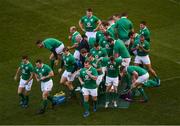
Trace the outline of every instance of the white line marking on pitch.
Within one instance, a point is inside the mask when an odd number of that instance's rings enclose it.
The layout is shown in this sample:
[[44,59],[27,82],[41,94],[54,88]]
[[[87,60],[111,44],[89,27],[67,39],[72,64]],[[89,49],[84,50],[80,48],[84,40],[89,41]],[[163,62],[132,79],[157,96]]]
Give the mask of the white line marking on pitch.
[[175,76],[177,77],[172,77],[165,79],[161,80],[161,82],[170,81],[170,80],[179,79],[180,77],[180,76]]
[[178,1],[174,0],[168,0],[171,2],[175,4],[176,4],[180,5],[180,3]]

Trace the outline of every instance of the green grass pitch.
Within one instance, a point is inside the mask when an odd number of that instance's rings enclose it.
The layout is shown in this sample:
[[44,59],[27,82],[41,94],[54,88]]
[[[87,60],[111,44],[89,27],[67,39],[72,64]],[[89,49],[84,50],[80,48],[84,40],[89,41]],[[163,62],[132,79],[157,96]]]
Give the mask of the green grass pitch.
[[[179,95],[180,87],[180,0],[0,0],[0,72],[0,124],[180,124],[180,99]],[[91,116],[85,119],[82,116],[83,109],[75,99],[61,106],[54,110],[49,110],[43,115],[38,116],[34,114],[40,104],[41,98],[40,83],[39,85],[36,81],[32,87],[30,99],[30,107],[27,109],[23,109],[18,106],[18,102],[17,89],[18,83],[13,80],[14,75],[22,54],[28,54],[33,62],[38,58],[42,58],[47,64],[48,62],[49,51],[45,49],[38,49],[34,44],[37,39],[41,39],[49,37],[54,37],[64,41],[67,46],[70,42],[68,40],[68,33],[70,25],[74,25],[78,26],[78,21],[81,16],[85,15],[85,10],[89,7],[93,8],[95,15],[104,21],[110,16],[116,13],[120,13],[125,11],[129,13],[129,18],[134,22],[135,30],[139,30],[139,22],[143,20],[147,21],[152,34],[151,33],[152,42],[150,55],[154,69],[157,71],[162,81],[161,86],[157,88],[147,89],[145,90],[150,98],[150,102],[143,104],[136,103],[130,104],[129,109],[101,109],[96,113],[92,113]],[[54,93],[59,89],[59,77],[56,76],[54,80]]]

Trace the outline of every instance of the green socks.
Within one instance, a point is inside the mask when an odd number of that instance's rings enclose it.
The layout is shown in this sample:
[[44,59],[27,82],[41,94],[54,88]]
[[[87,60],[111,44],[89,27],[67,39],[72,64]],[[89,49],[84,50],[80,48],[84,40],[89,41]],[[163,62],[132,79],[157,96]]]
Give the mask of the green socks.
[[47,107],[48,103],[48,101],[47,100],[43,100],[42,102],[43,106],[44,111]]
[[50,66],[53,70],[54,67],[54,64],[55,60],[50,60]]
[[29,95],[25,96],[25,103],[23,104],[28,105],[29,101],[29,96],[27,96]]
[[97,101],[93,101],[94,109],[98,108],[97,107]]
[[24,102],[25,98],[24,94],[23,93],[19,93],[19,97],[20,97],[22,102]]
[[47,98],[52,104],[53,102],[53,97],[52,96],[48,96]]
[[111,96],[110,92],[106,92],[105,94],[106,102],[110,102],[110,94]]
[[147,101],[148,99],[147,95],[145,94],[147,93],[145,93],[143,88],[139,88],[138,91],[140,92],[144,99],[145,100]]
[[88,111],[89,113],[89,103],[86,101],[84,101],[84,105],[85,111]]

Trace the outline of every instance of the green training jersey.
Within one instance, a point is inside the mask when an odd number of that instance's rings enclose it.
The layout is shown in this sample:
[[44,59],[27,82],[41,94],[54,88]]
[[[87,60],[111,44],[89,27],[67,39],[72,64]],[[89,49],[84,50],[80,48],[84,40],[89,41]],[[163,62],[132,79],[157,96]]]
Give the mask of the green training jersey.
[[108,77],[112,77],[113,78],[118,77],[119,73],[119,66],[121,65],[122,59],[123,58],[118,57],[120,58],[116,58],[114,62],[112,62],[111,63],[110,58],[104,58],[102,59],[102,63],[105,64],[107,71],[107,75]]
[[120,57],[121,56],[123,58],[130,58],[130,55],[127,48],[126,47],[123,41],[119,39],[114,41],[116,42],[115,43],[113,48],[114,52],[114,53],[118,53]]
[[[90,64],[96,69],[100,69],[102,67],[100,63],[97,63],[98,60],[95,58],[92,59],[94,60],[90,61]],[[99,72],[98,71],[98,75],[104,74],[101,72],[103,71]],[[87,58],[87,60],[88,60],[88,59]]]
[[[50,74],[49,73],[53,70],[48,66],[49,65],[43,64],[41,68],[35,67],[35,72],[38,76],[39,79],[41,79],[41,78],[46,76]],[[42,80],[42,82],[46,82],[50,80],[52,78],[47,78],[44,80]]]
[[112,56],[113,54],[113,48],[105,38],[101,38],[99,42],[99,45],[103,48],[105,48],[108,55],[108,56]]
[[[144,49],[149,50],[150,49],[150,45],[148,41],[147,43],[146,39],[144,42],[136,41],[134,45],[134,47],[138,46],[142,46]],[[139,48],[137,50],[137,55],[140,56],[145,56],[149,54],[149,52],[146,52]]]
[[101,57],[106,57],[107,56],[107,52],[106,49],[105,49],[101,47],[97,50],[94,48],[91,49],[90,52],[93,56],[94,57],[97,59]]
[[129,39],[129,36],[128,35],[131,30],[132,30],[133,26],[132,22],[128,19],[125,17],[121,17],[117,22],[116,20],[115,27],[117,30],[118,35],[119,39],[124,40],[122,41],[127,40]]
[[68,55],[64,55],[63,53],[63,60],[65,67],[65,68],[67,71],[68,72],[73,72],[75,67],[74,65],[76,61],[75,60],[74,56],[73,55],[69,53]]
[[20,65],[21,74],[21,78],[24,80],[28,80],[30,78],[31,74],[33,71],[33,66],[30,62],[26,64],[25,65],[22,61]]
[[62,44],[62,42],[56,39],[52,38],[47,38],[49,39],[45,39],[42,43],[44,46],[46,48],[51,51],[58,47]]
[[149,43],[150,41],[150,32],[148,28],[146,26],[144,29],[140,29],[139,34],[144,36],[145,37],[145,41],[146,39]]
[[92,66],[88,69],[86,68],[82,68],[80,71],[80,76],[82,79],[84,83],[83,87],[87,88],[88,89],[93,89],[97,88],[96,81],[97,80],[94,80],[90,77],[89,76],[87,73],[87,71],[91,72],[91,74],[97,77],[98,75],[97,70],[93,67]]
[[147,73],[148,72],[144,69],[138,66],[128,66],[127,69],[128,74],[133,75],[133,73],[134,71],[138,73],[138,76],[141,76]]
[[111,38],[116,39],[116,32],[115,27],[115,23],[114,23],[107,28],[107,32],[108,32]]
[[100,40],[105,37],[102,31],[97,31],[96,34],[96,42],[100,43],[99,42]]
[[79,32],[77,31],[73,33],[72,36],[71,41],[73,46],[75,43],[77,43],[76,38],[79,34],[81,36]]
[[94,15],[90,17],[85,16],[80,19],[80,20],[84,27],[87,33],[88,32],[93,32],[96,27],[97,27],[97,23],[99,19],[95,16]]
[[90,49],[94,47],[94,45],[96,42],[96,38],[92,37],[90,37],[88,42],[89,46]]

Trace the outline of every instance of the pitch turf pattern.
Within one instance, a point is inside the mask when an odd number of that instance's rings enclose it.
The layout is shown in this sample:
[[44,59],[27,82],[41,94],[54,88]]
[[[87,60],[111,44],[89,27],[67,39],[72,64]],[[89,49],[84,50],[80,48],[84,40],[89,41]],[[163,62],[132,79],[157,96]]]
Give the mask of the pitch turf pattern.
[[[45,0],[0,0],[0,39],[1,37],[0,44],[0,94],[0,124],[180,124],[179,116],[180,114],[180,99],[179,95],[180,83],[180,78],[167,79],[180,76],[180,44],[179,42],[180,38],[179,33],[180,35],[180,5],[178,0],[110,0]],[[92,7],[96,16],[104,20],[113,14],[125,11],[129,12],[129,17],[133,22],[137,32],[140,20],[146,20],[151,31],[151,36],[152,40],[150,57],[154,68],[157,72],[161,79],[167,81],[162,81],[161,86],[157,88],[145,89],[150,99],[149,103],[144,104],[136,103],[131,104],[128,109],[110,109],[106,110],[102,108],[95,113],[93,113],[91,109],[91,115],[86,119],[82,118],[83,109],[77,100],[73,100],[60,106],[54,110],[49,109],[43,116],[39,116],[35,115],[36,110],[39,108],[41,99],[40,85],[36,82],[33,84],[30,99],[30,105],[28,109],[23,109],[18,106],[18,97],[16,92],[18,83],[13,81],[13,77],[22,54],[28,54],[33,62],[38,58],[42,58],[42,60],[48,63],[49,52],[45,49],[37,49],[34,43],[38,38],[54,37],[64,41],[67,45],[71,44],[68,40],[68,30],[71,25],[75,25],[78,26],[78,21],[88,7]],[[59,77],[55,77],[53,93],[57,92],[63,87],[58,85]]]

